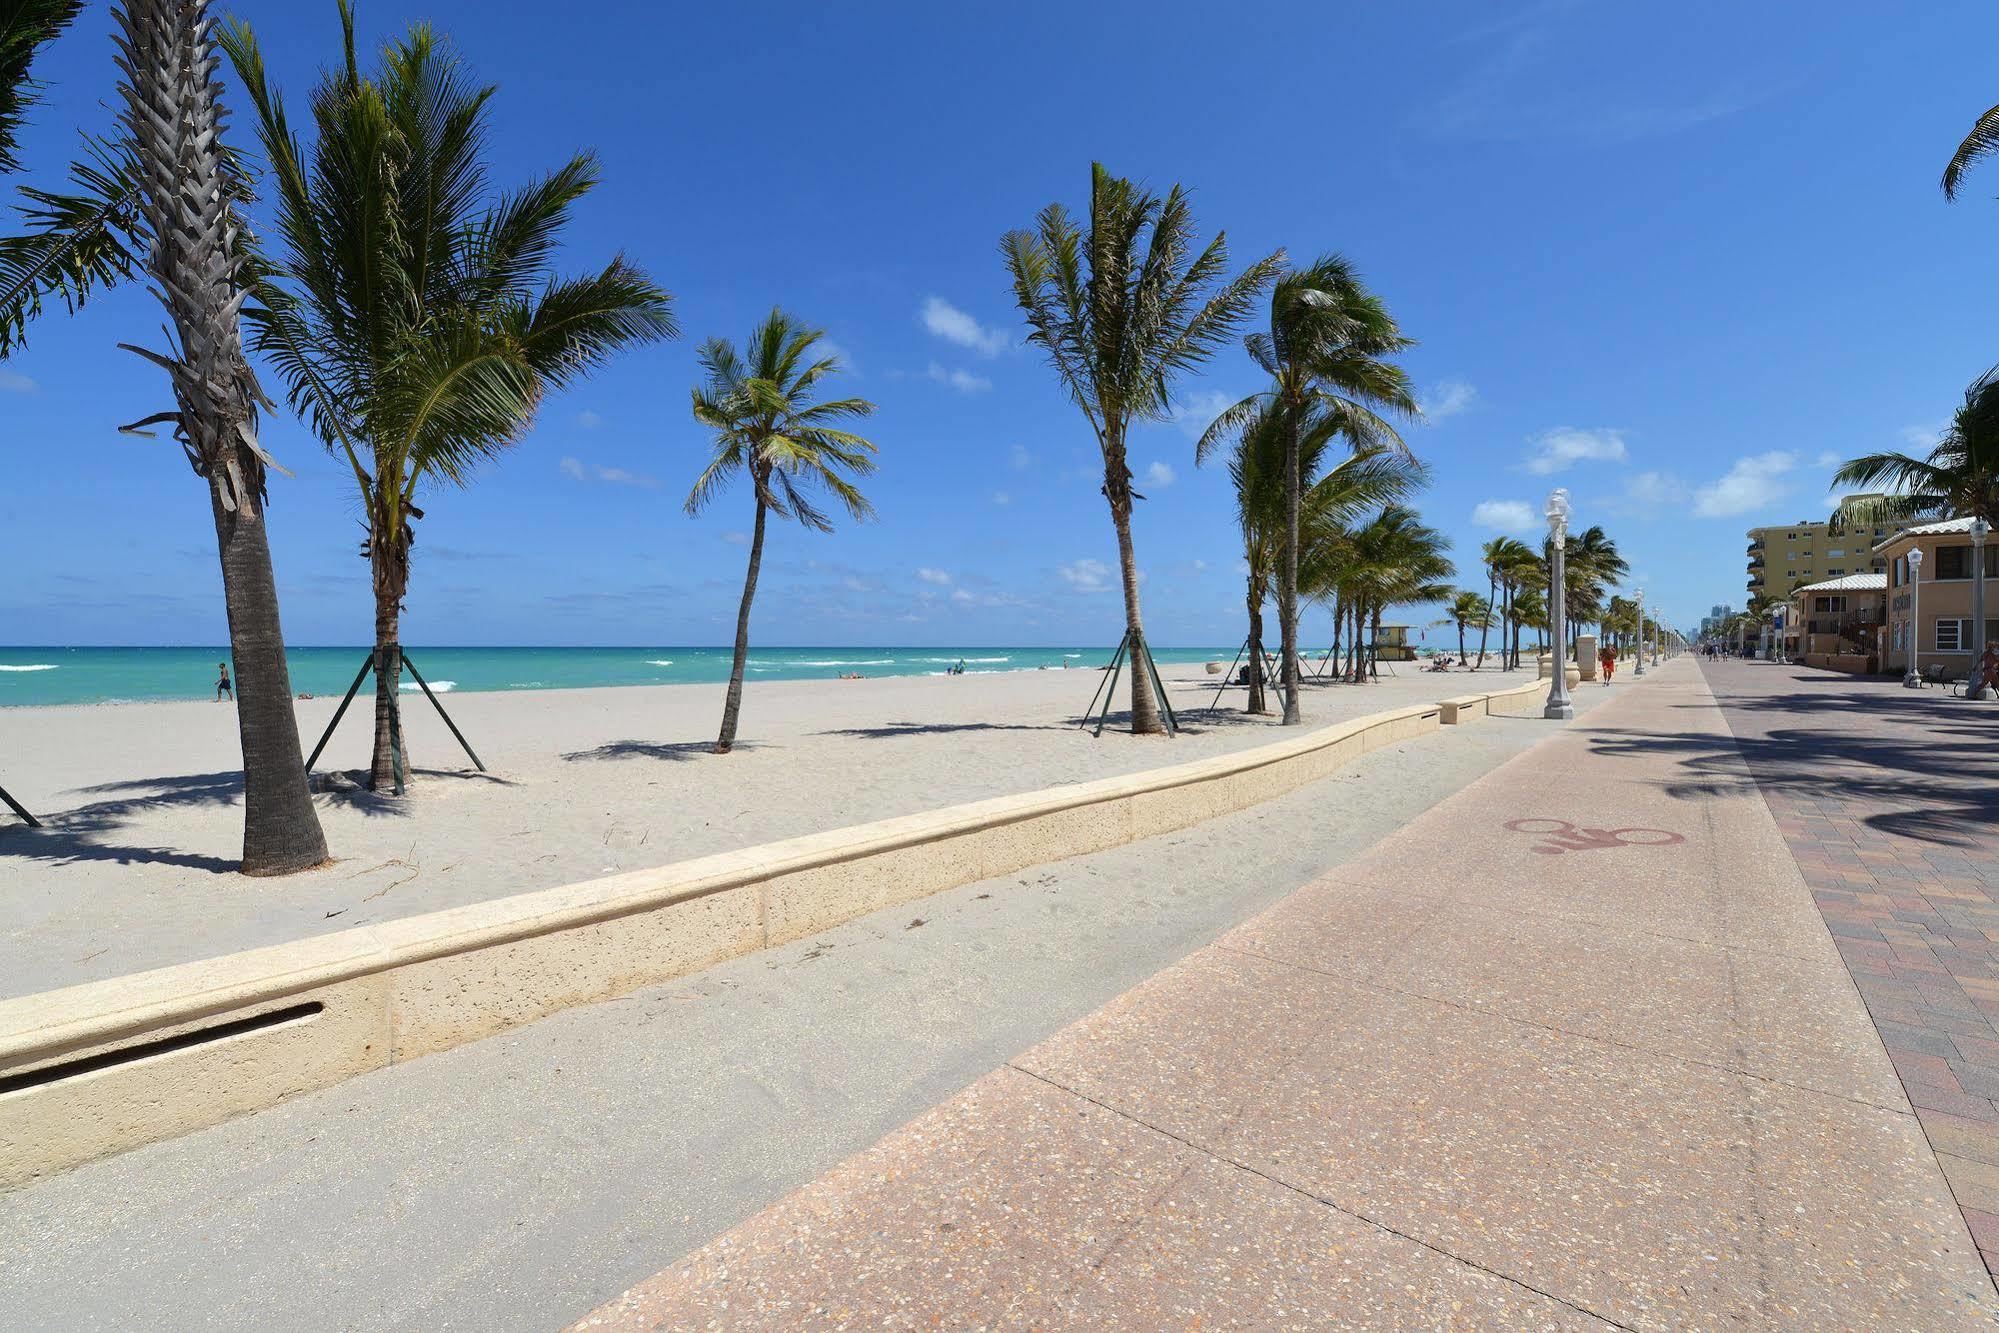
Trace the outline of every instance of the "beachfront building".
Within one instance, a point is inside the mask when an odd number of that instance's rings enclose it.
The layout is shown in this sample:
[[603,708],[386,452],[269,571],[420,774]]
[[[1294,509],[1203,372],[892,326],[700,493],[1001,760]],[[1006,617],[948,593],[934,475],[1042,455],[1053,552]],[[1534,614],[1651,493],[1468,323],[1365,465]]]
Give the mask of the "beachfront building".
[[1702,618],[1698,637],[1705,639],[1717,639],[1723,636],[1726,632],[1733,613],[1732,607],[1726,603],[1712,605],[1709,615]]
[[[1759,597],[1780,601],[1801,584],[1811,584],[1856,573],[1882,572],[1886,565],[1873,545],[1890,535],[1887,526],[1859,526],[1838,522],[1801,522],[1750,529],[1747,559],[1747,590],[1752,604]],[[1847,497],[1845,503],[1879,497],[1868,494]]]
[[[1875,554],[1885,559],[1888,579],[1888,628],[1882,670],[1907,671],[1912,649],[1918,672],[1939,664],[1950,679],[1966,676],[1982,642],[1999,639],[1999,559],[1999,543],[1988,543],[1984,551],[1988,603],[1986,632],[1980,637],[1971,625],[1973,558],[1970,517],[1906,527],[1876,546]],[[1912,585],[1909,554],[1921,549],[1920,585]],[[1911,622],[1912,613],[1920,616],[1920,624]]]
[[1887,574],[1870,572],[1842,576],[1797,587],[1788,597],[1789,608],[1783,619],[1784,655],[1812,666],[1870,674],[1883,669],[1881,640],[1886,621]]

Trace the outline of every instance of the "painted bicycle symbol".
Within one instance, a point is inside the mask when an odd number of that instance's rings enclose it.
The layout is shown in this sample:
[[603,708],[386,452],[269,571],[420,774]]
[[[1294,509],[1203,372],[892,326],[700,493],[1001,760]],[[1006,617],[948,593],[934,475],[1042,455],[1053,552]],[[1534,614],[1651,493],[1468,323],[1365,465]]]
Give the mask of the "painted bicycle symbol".
[[1682,835],[1664,830],[1639,827],[1612,829],[1580,827],[1568,821],[1548,818],[1526,818],[1509,821],[1502,826],[1511,831],[1541,836],[1545,840],[1531,848],[1534,853],[1551,855],[1628,846],[1665,846],[1681,844],[1686,840]]

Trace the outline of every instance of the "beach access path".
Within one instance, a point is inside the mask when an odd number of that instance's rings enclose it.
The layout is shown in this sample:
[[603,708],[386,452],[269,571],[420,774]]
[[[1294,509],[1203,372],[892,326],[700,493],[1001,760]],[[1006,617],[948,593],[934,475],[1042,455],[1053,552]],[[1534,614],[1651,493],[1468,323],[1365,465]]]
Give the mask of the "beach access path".
[[[786,1195],[1007,1061],[1364,849],[1559,728],[1538,718],[1494,717],[1374,750],[1349,766],[1280,798],[1170,834],[960,887],[613,1001],[574,1008],[499,1036],[374,1072],[242,1118],[75,1169],[0,1199],[0,1304],[25,1326],[115,1330],[174,1320],[211,1329],[556,1329]],[[1576,692],[1584,718],[1627,686]]]
[[[724,687],[699,685],[448,694],[444,701],[490,772],[476,773],[422,695],[403,697],[405,725],[420,777],[403,800],[353,790],[316,799],[335,863],[281,880],[246,880],[234,871],[241,844],[241,791],[235,720],[229,706],[199,702],[0,709],[0,780],[48,825],[33,831],[0,817],[0,999],[956,804],[1149,769],[1272,742],[1287,734],[1273,718],[1244,715],[1242,688],[1228,689],[1216,714],[1204,714],[1218,681],[1195,665],[1161,669],[1187,728],[1179,739],[1091,733],[1076,726],[1101,676],[1086,669],[748,684],[736,753],[709,754]],[[1407,663],[1375,684],[1311,686],[1305,704],[1309,726],[1525,681],[1532,672],[1419,673]],[[372,729],[368,698],[348,712],[320,767],[347,770],[365,763]],[[296,705],[307,746],[321,733],[338,700],[318,698]]]
[[[1990,1328],[1999,1301],[1938,1161],[1753,775],[1697,665],[1684,659],[1439,805],[1382,843],[1007,1063],[800,1191],[586,1318],[583,1328],[929,1325],[1324,1327],[1328,1326]],[[1682,760],[1699,744],[1703,780],[1689,787]]]

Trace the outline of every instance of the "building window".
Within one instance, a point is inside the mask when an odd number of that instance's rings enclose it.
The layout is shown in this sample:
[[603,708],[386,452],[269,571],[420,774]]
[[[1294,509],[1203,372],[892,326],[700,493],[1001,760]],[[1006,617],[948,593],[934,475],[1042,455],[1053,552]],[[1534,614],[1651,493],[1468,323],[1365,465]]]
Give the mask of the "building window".
[[1935,649],[1941,652],[1953,652],[1962,651],[1962,644],[1965,621],[1953,618],[1939,618],[1935,623]]
[[1828,556],[1832,558],[1843,558],[1845,554],[1844,548],[1837,548],[1828,550]]
[[1935,553],[1935,578],[1941,580],[1965,579],[1970,577],[1969,546],[1948,546],[1938,548]]

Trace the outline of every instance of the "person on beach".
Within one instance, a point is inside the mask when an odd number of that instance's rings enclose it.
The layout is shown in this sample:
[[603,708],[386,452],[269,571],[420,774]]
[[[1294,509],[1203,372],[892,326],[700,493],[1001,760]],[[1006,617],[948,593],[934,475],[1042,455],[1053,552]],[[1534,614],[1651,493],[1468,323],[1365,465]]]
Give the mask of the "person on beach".
[[1615,650],[1608,646],[1604,646],[1599,653],[1599,660],[1602,671],[1603,685],[1608,686],[1611,682],[1617,658]]
[[219,675],[216,686],[215,702],[221,702],[226,696],[233,704],[233,687],[226,663],[218,662]]
[[1979,659],[1975,668],[1979,682],[1999,690],[1999,642],[1988,641]]

